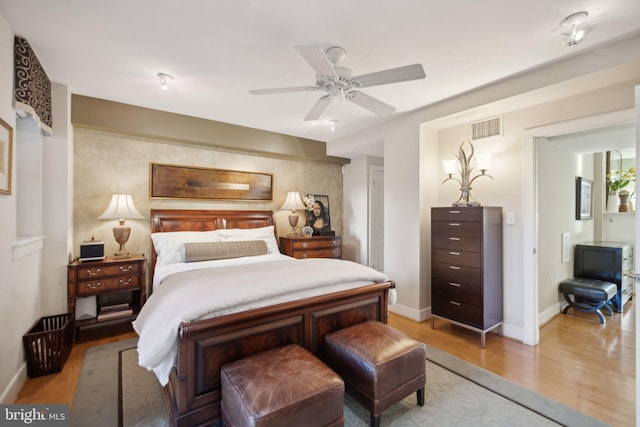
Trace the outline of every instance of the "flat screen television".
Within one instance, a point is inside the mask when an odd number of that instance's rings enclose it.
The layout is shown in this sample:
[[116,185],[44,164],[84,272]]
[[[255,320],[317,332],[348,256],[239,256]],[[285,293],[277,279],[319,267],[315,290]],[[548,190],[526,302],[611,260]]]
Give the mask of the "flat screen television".
[[576,245],[575,250],[574,277],[580,277],[601,280],[613,283],[620,285],[622,277],[622,247],[608,246]]

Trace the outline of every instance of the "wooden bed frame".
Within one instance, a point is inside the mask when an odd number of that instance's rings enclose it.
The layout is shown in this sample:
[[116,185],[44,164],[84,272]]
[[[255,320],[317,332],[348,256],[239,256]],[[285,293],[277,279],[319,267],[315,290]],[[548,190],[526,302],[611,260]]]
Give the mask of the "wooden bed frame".
[[[388,290],[396,285],[390,281],[384,283],[372,284],[361,288],[333,293],[204,320],[183,323],[176,332],[179,337],[177,361],[170,375],[169,383],[165,387],[165,398],[173,426],[199,426],[220,424],[220,369],[224,364],[256,353],[296,342],[322,359],[323,353],[323,338],[327,333],[368,320],[387,322]],[[157,210],[151,210],[151,232],[190,231],[202,231],[226,228],[254,228],[275,225],[273,211]],[[156,255],[152,248],[151,276],[155,267]]]

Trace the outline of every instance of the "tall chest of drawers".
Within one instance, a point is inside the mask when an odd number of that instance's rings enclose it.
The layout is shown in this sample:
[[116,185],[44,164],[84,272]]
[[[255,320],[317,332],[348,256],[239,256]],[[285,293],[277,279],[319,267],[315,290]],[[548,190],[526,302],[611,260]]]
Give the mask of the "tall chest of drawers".
[[444,207],[431,209],[432,254],[431,252],[432,328],[435,327],[435,318],[441,318],[458,325],[481,333],[481,346],[485,348],[485,333],[502,326],[503,317],[502,207]]

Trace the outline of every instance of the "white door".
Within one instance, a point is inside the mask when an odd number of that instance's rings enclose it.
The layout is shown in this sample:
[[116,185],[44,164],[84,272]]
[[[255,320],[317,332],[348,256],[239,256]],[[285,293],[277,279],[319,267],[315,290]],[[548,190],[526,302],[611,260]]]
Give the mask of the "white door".
[[369,266],[379,271],[384,271],[384,171],[382,166],[371,166],[370,171],[370,186],[369,190],[370,196],[370,205],[369,209],[370,215],[370,228],[369,233],[370,237],[369,260]]

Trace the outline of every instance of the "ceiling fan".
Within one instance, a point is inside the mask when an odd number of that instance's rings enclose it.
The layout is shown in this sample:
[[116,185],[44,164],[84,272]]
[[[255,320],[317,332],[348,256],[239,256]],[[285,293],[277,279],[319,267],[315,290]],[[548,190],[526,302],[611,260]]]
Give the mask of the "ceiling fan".
[[309,121],[318,119],[333,99],[337,97],[345,99],[370,111],[375,114],[384,115],[394,112],[395,108],[356,89],[426,78],[421,64],[416,64],[355,76],[350,69],[338,65],[346,55],[346,49],[335,46],[325,50],[316,46],[295,46],[296,49],[307,62],[316,72],[316,86],[311,86],[250,90],[251,95],[259,95],[292,92],[309,91],[324,91],[328,94],[320,97],[303,120]]

